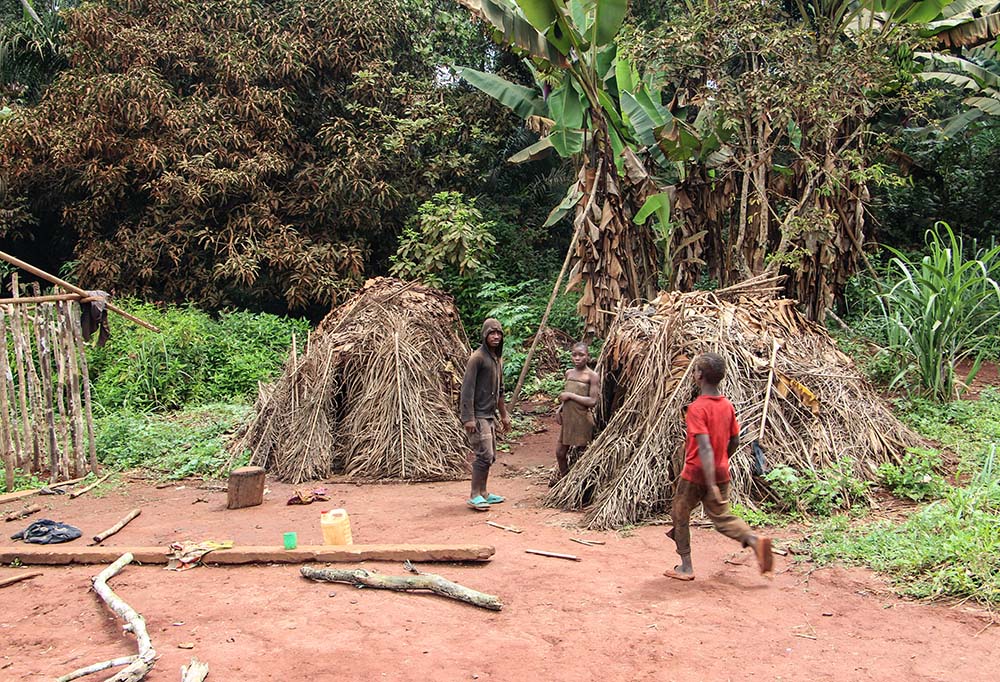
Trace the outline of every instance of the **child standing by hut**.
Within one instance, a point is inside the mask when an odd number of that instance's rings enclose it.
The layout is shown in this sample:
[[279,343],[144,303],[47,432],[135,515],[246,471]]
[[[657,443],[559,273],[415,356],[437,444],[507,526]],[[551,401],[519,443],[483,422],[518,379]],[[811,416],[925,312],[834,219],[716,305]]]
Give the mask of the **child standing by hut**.
[[556,419],[561,426],[560,438],[556,453],[560,478],[568,473],[568,452],[570,447],[583,447],[589,444],[593,437],[594,423],[592,408],[596,405],[600,388],[598,375],[588,365],[590,360],[589,349],[585,343],[577,343],[572,347],[571,354],[573,368],[566,372],[564,391],[559,395],[560,405],[557,410]]
[[739,426],[732,403],[720,393],[719,386],[725,375],[725,360],[717,353],[704,353],[695,360],[694,377],[700,388],[700,396],[688,406],[686,416],[687,434],[684,466],[675,489],[671,515],[674,526],[667,534],[675,541],[681,564],[665,571],[664,576],[686,581],[693,580],[694,576],[690,553],[690,537],[689,518],[692,511],[700,502],[717,531],[754,549],[761,573],[769,573],[774,566],[770,538],[756,536],[744,521],[731,512],[728,501],[730,475],[728,461],[739,445]]

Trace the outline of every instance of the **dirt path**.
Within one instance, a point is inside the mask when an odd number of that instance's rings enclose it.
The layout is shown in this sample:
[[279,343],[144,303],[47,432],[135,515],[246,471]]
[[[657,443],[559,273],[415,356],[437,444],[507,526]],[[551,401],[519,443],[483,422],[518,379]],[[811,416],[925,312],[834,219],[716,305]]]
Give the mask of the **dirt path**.
[[[179,667],[193,655],[211,664],[211,680],[496,680],[610,681],[615,680],[995,680],[1000,627],[987,627],[986,614],[971,607],[912,603],[891,596],[883,581],[865,570],[837,568],[811,572],[780,557],[773,581],[759,577],[751,553],[708,529],[692,529],[697,581],[682,584],[659,575],[675,558],[661,527],[647,526],[625,533],[592,533],[573,528],[579,516],[539,507],[546,483],[539,467],[551,464],[555,435],[550,431],[526,437],[490,487],[509,501],[485,514],[463,508],[467,482],[406,485],[325,484],[336,505],[349,509],[356,542],[493,543],[498,553],[488,565],[430,565],[426,569],[503,598],[505,609],[496,614],[430,595],[404,594],[314,583],[299,578],[297,566],[202,567],[183,573],[130,565],[110,584],[146,618],[159,660],[148,681],[179,680]],[[89,538],[138,505],[144,513],[106,545],[150,545],[185,539],[233,539],[236,543],[280,545],[283,531],[296,530],[301,544],[320,544],[319,506],[284,506],[292,487],[272,483],[264,506],[226,512],[225,493],[200,490],[196,481],[160,490],[141,482],[127,482],[101,498],[32,497],[47,508],[44,516],[78,525]],[[79,666],[135,652],[133,640],[121,634],[119,622],[87,588],[98,567],[43,567],[44,576],[0,590],[0,680],[50,680]],[[582,555],[579,563],[525,554],[525,547]],[[525,529],[517,536],[485,525],[488,519]],[[587,547],[569,541],[573,535],[605,540],[605,546]],[[28,522],[5,523],[3,543]],[[372,564],[382,572],[402,574],[400,565]],[[21,506],[4,504],[1,513]]]

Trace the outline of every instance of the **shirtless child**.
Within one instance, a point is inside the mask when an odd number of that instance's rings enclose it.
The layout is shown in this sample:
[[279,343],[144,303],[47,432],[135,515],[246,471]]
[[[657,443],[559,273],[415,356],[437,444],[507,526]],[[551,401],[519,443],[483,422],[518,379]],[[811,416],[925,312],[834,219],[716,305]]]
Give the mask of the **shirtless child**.
[[577,343],[572,347],[571,354],[573,368],[566,372],[564,390],[559,396],[560,406],[557,410],[556,420],[561,426],[560,437],[556,452],[560,478],[568,473],[568,452],[570,447],[582,447],[588,445],[593,438],[594,422],[592,408],[596,405],[600,389],[600,382],[597,373],[588,366],[590,359],[588,347],[583,343]]

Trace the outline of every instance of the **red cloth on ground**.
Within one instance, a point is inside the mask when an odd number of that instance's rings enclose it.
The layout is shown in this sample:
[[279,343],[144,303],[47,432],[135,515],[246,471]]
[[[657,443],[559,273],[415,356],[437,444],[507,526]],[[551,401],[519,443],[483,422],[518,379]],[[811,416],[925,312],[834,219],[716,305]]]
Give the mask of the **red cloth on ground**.
[[705,480],[699,456],[696,435],[703,434],[708,435],[714,452],[716,483],[730,481],[728,458],[728,444],[731,437],[739,434],[739,426],[732,403],[724,396],[701,395],[688,406],[686,417],[687,430],[685,463],[680,477],[697,484],[705,485]]

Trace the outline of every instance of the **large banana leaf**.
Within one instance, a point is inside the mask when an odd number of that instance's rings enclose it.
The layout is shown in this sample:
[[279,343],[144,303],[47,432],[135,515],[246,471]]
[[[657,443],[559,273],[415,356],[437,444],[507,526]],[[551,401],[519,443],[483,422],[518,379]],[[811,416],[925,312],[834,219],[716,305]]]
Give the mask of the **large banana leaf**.
[[929,60],[934,63],[948,65],[958,72],[966,74],[972,78],[982,87],[1000,87],[1000,74],[991,71],[965,58],[939,53],[930,53],[922,52],[917,53],[917,57]]
[[628,0],[596,0],[595,15],[592,33],[592,43],[598,46],[603,46],[612,42],[623,24],[628,8]]
[[480,71],[466,67],[455,67],[456,72],[473,86],[494,98],[526,120],[530,115],[546,115],[546,105],[538,96],[534,89],[512,83],[497,75]]
[[567,55],[571,46],[569,28],[562,16],[554,0],[514,0],[530,24],[563,54]]
[[494,27],[497,39],[512,45],[528,53],[533,57],[554,65],[563,66],[567,64],[565,55],[527,20],[515,7],[504,0],[457,0],[457,2]]
[[667,121],[652,104],[647,94],[641,90],[634,92],[622,91],[620,98],[623,114],[627,117],[635,133],[637,140],[642,144],[651,148],[656,146],[656,130],[661,128]]

